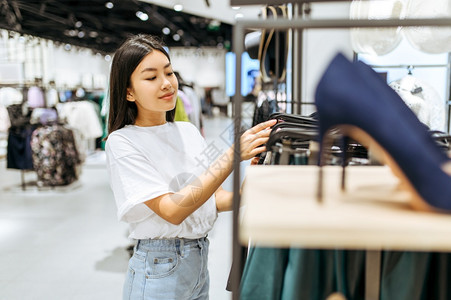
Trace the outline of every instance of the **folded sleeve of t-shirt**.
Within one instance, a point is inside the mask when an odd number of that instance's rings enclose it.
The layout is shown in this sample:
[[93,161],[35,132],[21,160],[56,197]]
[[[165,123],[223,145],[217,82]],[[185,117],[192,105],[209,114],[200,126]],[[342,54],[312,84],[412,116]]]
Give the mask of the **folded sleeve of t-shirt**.
[[107,166],[110,178],[110,184],[113,191],[117,207],[117,215],[119,220],[129,223],[133,223],[140,222],[154,213],[144,202],[164,194],[171,192],[169,185],[163,181],[154,164],[136,150],[131,143],[121,136],[110,136],[106,144]]

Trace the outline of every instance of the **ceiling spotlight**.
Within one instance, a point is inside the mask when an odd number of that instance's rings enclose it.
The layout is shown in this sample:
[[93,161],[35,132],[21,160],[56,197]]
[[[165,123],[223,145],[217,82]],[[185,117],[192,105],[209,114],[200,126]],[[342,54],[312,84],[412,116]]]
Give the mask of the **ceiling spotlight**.
[[170,29],[168,27],[164,27],[162,30],[163,34],[168,35],[170,34]]
[[65,30],[64,33],[65,35],[73,37],[77,36],[78,32],[78,30],[70,29],[72,30]]
[[71,50],[72,46],[69,44],[65,44],[64,47],[64,49],[68,51]]
[[109,9],[112,9],[114,6],[115,5],[111,2],[109,1],[105,3],[105,7]]
[[174,41],[179,41],[180,39],[180,35],[176,34],[174,34],[173,37]]
[[81,21],[77,21],[75,24],[75,26],[76,28],[80,28],[83,24]]
[[234,10],[238,10],[241,8],[238,6],[232,6],[232,9]]
[[79,33],[78,31],[78,36],[79,38],[83,38],[85,36],[85,32],[84,31],[80,31]]
[[107,54],[108,55],[105,55],[104,59],[109,62],[111,60],[111,56]]
[[140,11],[137,11],[136,14],[137,17],[143,21],[147,21],[149,17],[147,14]]
[[180,11],[184,10],[183,9],[183,5],[179,3],[180,4],[175,4],[173,7],[174,10],[179,12]]

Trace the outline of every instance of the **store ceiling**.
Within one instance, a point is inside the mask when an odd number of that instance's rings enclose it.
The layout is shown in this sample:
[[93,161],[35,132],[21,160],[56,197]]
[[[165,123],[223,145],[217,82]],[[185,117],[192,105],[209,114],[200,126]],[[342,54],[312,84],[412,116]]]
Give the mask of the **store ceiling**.
[[[39,1],[31,0],[0,0],[0,28],[69,44],[94,49],[103,53],[112,53],[130,34],[147,33],[162,37],[167,46],[193,46],[197,47],[210,46],[230,48],[232,25],[213,19],[175,11],[172,9],[145,2],[134,0],[46,0]],[[168,34],[163,34],[163,28],[170,29]],[[113,8],[108,8],[107,2],[113,3]]]

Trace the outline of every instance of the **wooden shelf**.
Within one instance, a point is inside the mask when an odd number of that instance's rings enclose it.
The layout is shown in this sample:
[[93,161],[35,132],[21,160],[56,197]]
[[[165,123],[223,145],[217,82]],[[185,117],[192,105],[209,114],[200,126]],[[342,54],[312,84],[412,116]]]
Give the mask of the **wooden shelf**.
[[315,166],[266,166],[258,165],[248,167],[242,195],[242,223],[240,227],[240,240],[243,245],[247,245],[249,239],[261,246],[284,247],[292,246],[310,248],[385,250],[434,251],[451,251],[451,214],[445,214],[414,211],[409,205],[409,194],[399,187],[399,182],[387,166],[352,166],[347,168],[347,191],[342,193],[340,189],[341,168],[337,166],[325,166],[324,171],[324,203],[318,203],[316,197],[318,174],[319,168]]

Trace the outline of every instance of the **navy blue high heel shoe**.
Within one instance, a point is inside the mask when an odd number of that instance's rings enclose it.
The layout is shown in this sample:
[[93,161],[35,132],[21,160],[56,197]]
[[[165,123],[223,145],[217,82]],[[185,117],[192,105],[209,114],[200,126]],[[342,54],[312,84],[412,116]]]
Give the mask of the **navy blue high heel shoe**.
[[[400,97],[392,97],[393,89],[385,82],[382,79],[371,67],[360,61],[352,63],[356,72],[360,73],[362,79],[366,81],[368,88],[373,90],[375,92],[380,94],[380,97],[392,99],[391,104],[399,110],[399,114],[403,116],[403,122],[409,122],[410,126],[415,127],[415,130],[422,131],[430,129],[424,124],[419,122],[418,118]],[[438,164],[442,164],[448,161],[450,159],[440,147],[434,148],[435,152],[432,156],[432,158],[436,158]],[[342,190],[345,190],[345,169],[347,165],[346,154],[344,151],[342,158],[343,158],[342,167],[342,179],[341,186]],[[342,141],[342,149],[347,149],[348,141],[345,136]]]
[[[358,141],[363,145],[372,149],[406,185],[412,193],[411,205],[418,210],[429,210],[451,212],[451,177],[442,168],[451,166],[451,160],[444,155],[430,135],[425,126],[416,118],[395,91],[385,89],[374,75],[363,67],[350,62],[343,55],[338,54],[331,62],[320,81],[317,88],[315,98],[319,121],[319,129],[320,151],[319,166],[323,164],[322,160],[331,129],[338,129],[344,136],[348,136]],[[322,168],[320,168],[318,199],[322,198]]]

